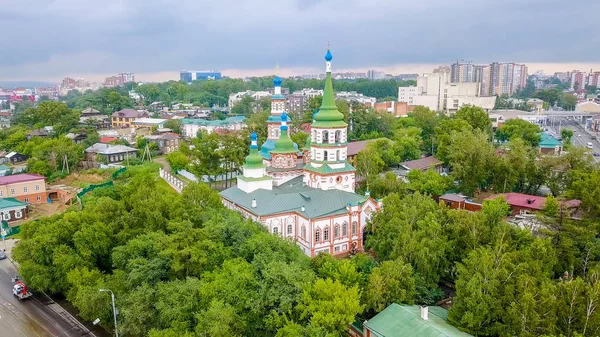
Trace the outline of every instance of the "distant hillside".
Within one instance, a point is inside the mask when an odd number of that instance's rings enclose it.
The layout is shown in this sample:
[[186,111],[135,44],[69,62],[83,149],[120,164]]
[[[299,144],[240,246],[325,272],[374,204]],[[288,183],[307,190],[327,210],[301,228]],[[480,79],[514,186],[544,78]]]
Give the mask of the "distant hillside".
[[22,87],[25,88],[30,88],[32,89],[36,87],[47,87],[57,85],[54,83],[45,82],[31,81],[0,81],[0,87],[7,89]]

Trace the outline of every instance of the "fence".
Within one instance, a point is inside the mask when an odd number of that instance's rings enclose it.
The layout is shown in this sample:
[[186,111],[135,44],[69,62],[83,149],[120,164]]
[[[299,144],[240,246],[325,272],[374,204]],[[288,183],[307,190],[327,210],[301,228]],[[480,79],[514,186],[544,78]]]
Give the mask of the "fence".
[[186,183],[176,177],[168,172],[160,168],[159,173],[160,177],[164,180],[173,188],[180,194],[185,187]]
[[176,173],[181,175],[186,178],[194,182],[198,182],[198,178],[195,175],[191,173],[186,170],[180,170],[176,172]]

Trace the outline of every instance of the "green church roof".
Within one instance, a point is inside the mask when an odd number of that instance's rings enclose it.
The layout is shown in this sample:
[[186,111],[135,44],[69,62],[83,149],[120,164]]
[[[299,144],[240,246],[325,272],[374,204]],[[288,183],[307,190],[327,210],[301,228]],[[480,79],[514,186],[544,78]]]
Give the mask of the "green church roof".
[[[240,206],[259,216],[264,216],[290,212],[296,212],[310,219],[331,215],[340,214],[347,214],[347,204],[353,205],[367,201],[367,197],[359,194],[338,190],[324,190],[307,187],[303,182],[303,177],[301,176],[293,179],[280,186],[273,186],[272,190],[259,189],[250,193],[247,193],[234,186],[219,193],[224,198],[231,201]],[[252,201],[254,198],[257,202],[256,207],[252,207]],[[304,211],[301,210],[302,206],[305,207]]]
[[282,124],[280,128],[280,134],[278,140],[276,141],[274,149],[269,152],[273,153],[298,153],[297,146],[291,139],[288,133],[288,126],[286,125],[287,121],[287,114],[283,113],[281,117]]
[[[326,73],[325,85],[322,102],[321,106],[318,111],[313,117],[315,121],[313,122],[312,127],[320,127],[325,128],[330,127],[334,128],[339,127],[347,127],[347,123],[344,122],[344,116],[338,109],[335,103],[334,93],[331,75],[331,70]],[[327,55],[331,61],[329,49]]]
[[244,167],[249,169],[260,168],[264,168],[263,160],[262,156],[258,153],[257,139],[257,135],[254,131],[251,135],[251,141],[250,152],[246,159]]
[[0,200],[0,209],[5,209],[17,207],[26,207],[27,203],[26,202],[22,202],[16,199],[12,198],[3,198],[1,199]]
[[324,164],[319,167],[314,167],[311,165],[307,165],[306,164],[305,169],[310,171],[313,172],[323,174],[332,174],[339,173],[352,172],[356,170],[354,167],[347,162],[344,162],[345,166],[342,168],[333,168],[328,165],[329,164]]
[[471,335],[461,331],[447,323],[448,311],[442,308],[435,306],[428,307],[429,312],[427,321],[421,318],[421,308],[417,305],[401,305],[393,303],[373,318],[363,325],[372,332],[372,336],[381,337],[402,337],[406,336],[417,337],[467,337]]

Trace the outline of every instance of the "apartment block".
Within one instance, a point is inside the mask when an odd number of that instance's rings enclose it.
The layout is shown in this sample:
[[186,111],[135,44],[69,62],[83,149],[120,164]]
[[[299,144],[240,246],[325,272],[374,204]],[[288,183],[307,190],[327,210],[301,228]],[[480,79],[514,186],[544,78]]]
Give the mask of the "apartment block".
[[47,202],[48,194],[47,195],[45,177],[37,174],[15,174],[17,175],[12,175],[0,177],[0,198],[13,198],[23,202],[34,204],[38,204]]

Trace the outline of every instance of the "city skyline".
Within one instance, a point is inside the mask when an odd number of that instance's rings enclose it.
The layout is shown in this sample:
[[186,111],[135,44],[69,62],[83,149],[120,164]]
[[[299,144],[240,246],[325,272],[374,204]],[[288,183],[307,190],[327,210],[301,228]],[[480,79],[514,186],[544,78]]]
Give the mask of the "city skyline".
[[[0,59],[0,80],[58,80],[65,76],[100,78],[123,71],[146,75],[139,80],[155,81],[166,79],[165,72],[174,73],[182,69],[218,69],[228,76],[242,77],[249,73],[258,75],[273,73],[274,65],[280,60],[283,75],[288,68],[292,74],[313,73],[318,67],[311,56],[325,48],[328,40],[341,59],[338,70],[375,69],[393,73],[395,68],[402,68],[401,72],[427,72],[432,65],[451,64],[457,59],[467,59],[477,64],[495,61],[556,65],[568,62],[585,64],[585,68],[597,66],[597,37],[580,33],[585,30],[597,31],[598,23],[591,20],[575,25],[558,25],[566,17],[576,17],[583,5],[590,12],[600,8],[600,4],[581,0],[571,2],[569,6],[558,6],[563,2],[537,0],[528,2],[504,0],[482,4],[474,0],[453,3],[437,0],[427,2],[397,1],[286,0],[279,2],[260,0],[242,4],[237,3],[198,1],[183,1],[176,6],[158,0],[144,1],[133,0],[125,1],[109,0],[98,6],[98,1],[84,0],[75,3],[65,0],[50,2],[35,0],[15,6],[3,6],[0,27],[7,31],[20,26],[20,34],[8,34],[6,44],[11,46],[10,52]],[[41,30],[60,34],[60,39],[37,38],[24,40],[22,36],[38,36]],[[407,65],[427,66],[423,71]],[[557,67],[564,71],[573,70],[564,65]]]

